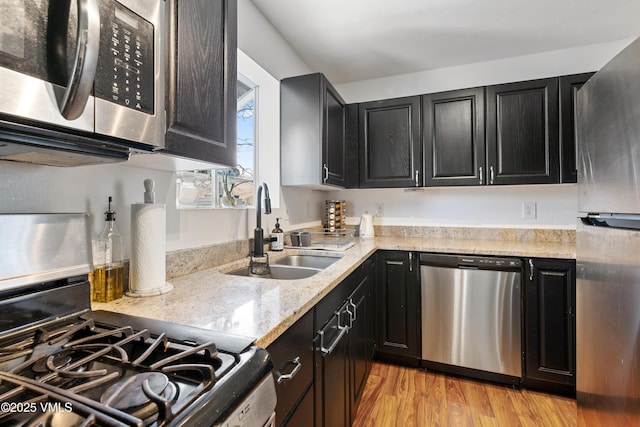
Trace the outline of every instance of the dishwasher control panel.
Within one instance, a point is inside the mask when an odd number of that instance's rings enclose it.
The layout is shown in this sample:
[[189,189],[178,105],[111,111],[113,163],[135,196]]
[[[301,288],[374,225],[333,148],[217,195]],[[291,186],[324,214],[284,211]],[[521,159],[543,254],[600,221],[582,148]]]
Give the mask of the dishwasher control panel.
[[420,263],[424,265],[430,265],[447,267],[478,268],[494,269],[498,270],[507,269],[520,269],[522,265],[522,261],[518,258],[495,257],[483,256],[466,256],[435,254],[428,254],[424,253],[420,255]]
[[522,262],[518,259],[506,258],[498,258],[476,257],[464,257],[459,259],[459,265],[473,265],[503,267],[520,267]]

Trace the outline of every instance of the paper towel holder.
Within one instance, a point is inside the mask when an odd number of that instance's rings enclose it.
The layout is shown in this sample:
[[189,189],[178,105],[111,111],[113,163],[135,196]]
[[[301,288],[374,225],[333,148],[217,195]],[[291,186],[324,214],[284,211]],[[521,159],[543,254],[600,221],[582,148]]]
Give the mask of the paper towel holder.
[[154,183],[153,179],[144,179],[144,185],[145,189],[144,198],[145,203],[131,204],[131,253],[129,277],[129,288],[125,295],[132,297],[144,297],[160,295],[173,290],[173,285],[166,281],[166,233],[165,229],[166,221],[165,204],[155,203]]

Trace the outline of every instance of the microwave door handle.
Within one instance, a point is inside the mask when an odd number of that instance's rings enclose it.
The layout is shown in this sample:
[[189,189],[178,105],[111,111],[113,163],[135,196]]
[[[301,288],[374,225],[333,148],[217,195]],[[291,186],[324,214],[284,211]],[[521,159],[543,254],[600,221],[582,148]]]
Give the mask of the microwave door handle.
[[75,58],[67,86],[58,104],[61,114],[68,120],[74,120],[82,115],[93,86],[97,66],[100,34],[100,20],[97,0],[77,0],[78,23]]

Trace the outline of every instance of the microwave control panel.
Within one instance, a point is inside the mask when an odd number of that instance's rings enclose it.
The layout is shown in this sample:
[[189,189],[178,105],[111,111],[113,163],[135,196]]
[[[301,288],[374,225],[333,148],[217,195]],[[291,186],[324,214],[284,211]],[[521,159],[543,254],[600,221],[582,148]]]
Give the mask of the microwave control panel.
[[113,1],[102,1],[100,5],[101,22],[100,27],[100,50],[95,81],[95,96],[101,99],[149,114],[154,114],[154,30],[153,25],[117,2]]

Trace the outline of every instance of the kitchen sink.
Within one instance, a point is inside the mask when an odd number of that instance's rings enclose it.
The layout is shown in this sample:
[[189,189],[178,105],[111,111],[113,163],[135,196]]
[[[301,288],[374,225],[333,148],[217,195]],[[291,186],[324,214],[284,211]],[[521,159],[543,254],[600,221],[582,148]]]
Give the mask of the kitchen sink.
[[240,269],[232,271],[226,274],[241,276],[285,280],[291,280],[307,278],[316,274],[323,269],[286,265],[281,265],[273,263],[270,266],[271,273],[264,275],[253,275],[249,273],[249,267],[244,267]]
[[226,273],[232,275],[261,278],[285,280],[291,280],[307,278],[312,276],[323,270],[340,259],[341,257],[321,255],[289,255],[270,263],[271,274],[261,275],[253,275],[249,273],[249,267],[245,267]]
[[329,256],[303,255],[289,255],[272,263],[272,265],[276,265],[304,267],[319,269],[324,269],[331,265],[340,259],[339,257]]

